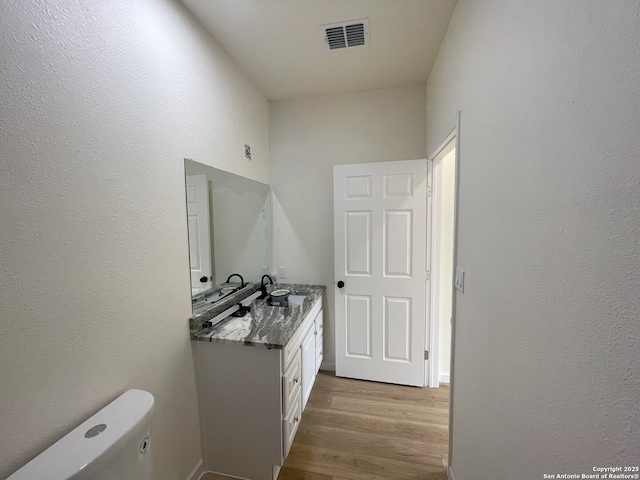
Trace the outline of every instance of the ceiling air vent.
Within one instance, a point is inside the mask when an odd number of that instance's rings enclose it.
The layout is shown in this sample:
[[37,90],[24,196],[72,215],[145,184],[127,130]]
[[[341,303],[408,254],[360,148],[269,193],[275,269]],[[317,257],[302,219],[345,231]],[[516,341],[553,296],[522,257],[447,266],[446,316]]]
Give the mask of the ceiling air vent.
[[369,30],[368,19],[362,19],[321,26],[324,35],[324,39],[328,49],[333,50],[337,49],[368,45]]

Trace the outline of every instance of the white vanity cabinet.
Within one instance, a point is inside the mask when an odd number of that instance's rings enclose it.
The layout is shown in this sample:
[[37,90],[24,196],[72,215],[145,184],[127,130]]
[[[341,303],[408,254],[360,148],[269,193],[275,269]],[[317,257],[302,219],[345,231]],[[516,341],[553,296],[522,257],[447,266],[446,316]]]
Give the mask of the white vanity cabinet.
[[322,358],[322,296],[320,296],[286,345],[281,348],[267,348],[263,345],[250,346],[200,341],[195,342],[194,350],[202,430],[202,445],[206,469],[224,475],[253,480],[272,480],[276,478],[293,442]]

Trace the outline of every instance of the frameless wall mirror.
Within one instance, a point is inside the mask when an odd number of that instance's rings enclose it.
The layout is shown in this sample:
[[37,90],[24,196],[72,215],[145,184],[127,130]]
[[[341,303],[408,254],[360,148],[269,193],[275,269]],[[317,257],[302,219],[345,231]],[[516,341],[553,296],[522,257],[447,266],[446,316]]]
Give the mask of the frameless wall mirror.
[[272,244],[272,218],[270,186],[190,160],[185,158],[185,177],[192,303],[194,313],[221,299],[241,287],[239,276],[228,279],[233,274],[240,274],[246,284],[260,280],[261,276],[271,272]]

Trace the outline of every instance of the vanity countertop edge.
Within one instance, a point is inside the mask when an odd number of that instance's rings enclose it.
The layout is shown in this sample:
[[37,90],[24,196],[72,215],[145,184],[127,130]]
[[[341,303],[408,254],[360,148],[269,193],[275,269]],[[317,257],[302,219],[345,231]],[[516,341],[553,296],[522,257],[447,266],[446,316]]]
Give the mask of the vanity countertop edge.
[[305,295],[304,301],[298,306],[284,307],[270,306],[267,298],[254,300],[251,304],[251,310],[242,317],[230,317],[212,327],[199,330],[192,335],[192,340],[208,342],[252,346],[260,346],[270,349],[283,349],[295,333],[318,300],[321,299],[326,287],[321,285],[283,284],[274,284],[269,291],[282,288],[290,290],[292,295]]

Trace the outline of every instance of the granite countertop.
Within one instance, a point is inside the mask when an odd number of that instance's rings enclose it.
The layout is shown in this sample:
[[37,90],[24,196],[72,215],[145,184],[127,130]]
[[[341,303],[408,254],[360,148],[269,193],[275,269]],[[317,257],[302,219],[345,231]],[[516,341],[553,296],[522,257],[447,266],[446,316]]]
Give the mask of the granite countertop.
[[268,348],[282,349],[292,337],[318,299],[322,297],[326,287],[317,285],[277,284],[268,288],[269,292],[282,288],[290,289],[292,295],[305,295],[306,297],[301,305],[297,306],[284,307],[270,306],[267,298],[254,300],[251,304],[251,310],[242,317],[230,317],[212,327],[203,329],[195,333],[193,340],[209,342],[256,346],[262,346]]

